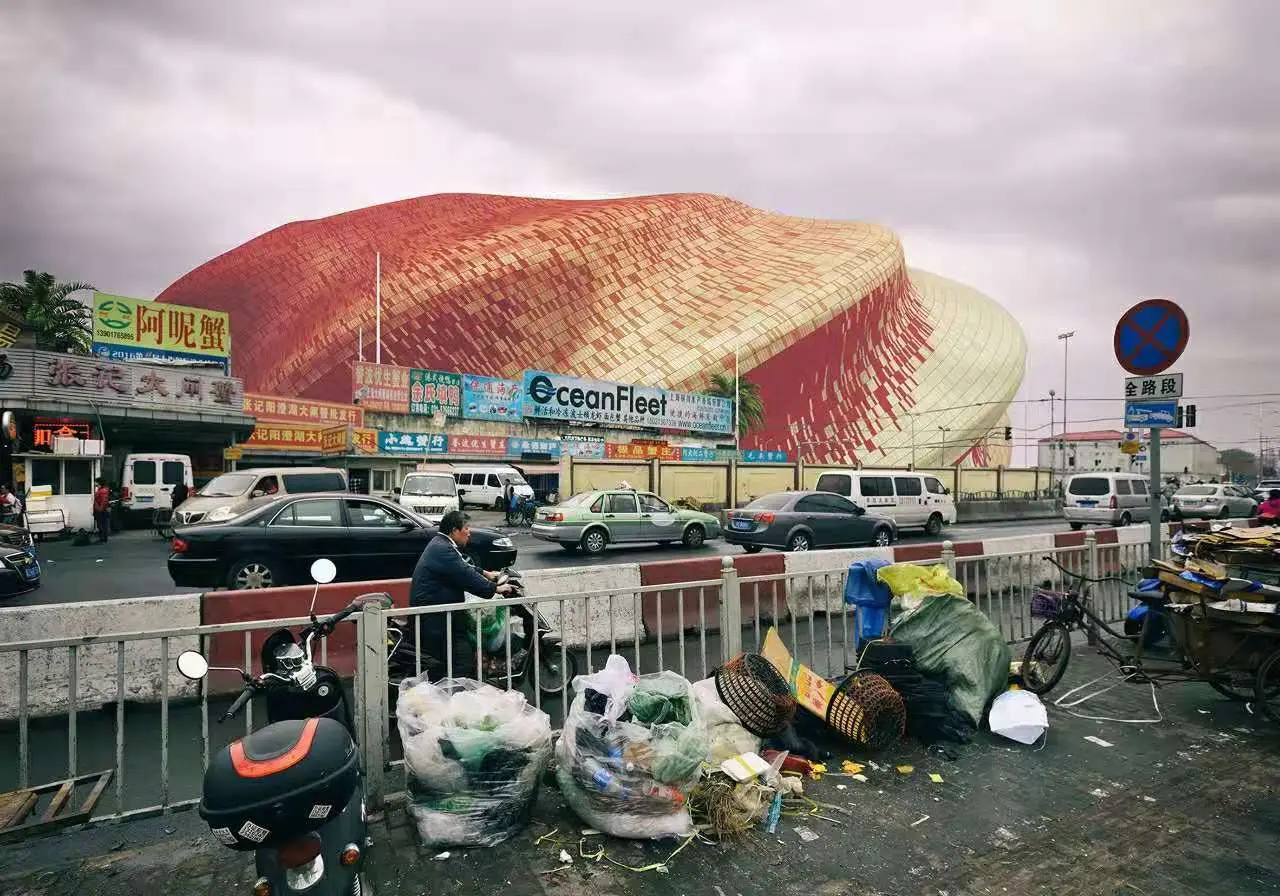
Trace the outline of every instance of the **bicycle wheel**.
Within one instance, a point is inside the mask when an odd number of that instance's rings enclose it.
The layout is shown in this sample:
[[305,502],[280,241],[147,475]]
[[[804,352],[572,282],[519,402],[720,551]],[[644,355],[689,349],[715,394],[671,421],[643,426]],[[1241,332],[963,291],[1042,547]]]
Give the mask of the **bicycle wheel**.
[[1022,664],[1021,672],[1024,688],[1038,695],[1046,694],[1060,682],[1069,663],[1071,651],[1071,634],[1066,625],[1057,621],[1049,621],[1030,640]]
[[1280,650],[1276,650],[1266,658],[1258,670],[1255,685],[1255,704],[1272,722],[1280,724]]

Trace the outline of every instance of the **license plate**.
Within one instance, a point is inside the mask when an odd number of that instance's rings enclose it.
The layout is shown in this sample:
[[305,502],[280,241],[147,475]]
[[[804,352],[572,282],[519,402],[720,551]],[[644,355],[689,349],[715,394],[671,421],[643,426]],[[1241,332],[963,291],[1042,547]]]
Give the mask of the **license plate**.
[[1085,507],[1093,507],[1097,505],[1098,501],[1088,500],[1082,500],[1078,502],[1078,506]]
[[747,520],[736,519],[731,521],[731,528],[738,530],[747,530],[751,528],[751,522]]
[[24,570],[25,577],[29,580],[37,578],[39,574],[39,570],[37,566]]
[[152,502],[153,498],[148,496],[135,496],[135,502],[140,505],[143,504],[148,504]]

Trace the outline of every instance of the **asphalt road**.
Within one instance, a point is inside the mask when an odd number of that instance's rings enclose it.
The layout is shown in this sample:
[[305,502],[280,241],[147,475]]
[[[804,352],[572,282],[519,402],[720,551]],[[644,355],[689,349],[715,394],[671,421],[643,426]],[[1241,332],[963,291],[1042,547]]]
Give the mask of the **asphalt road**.
[[[34,592],[14,598],[0,599],[0,607],[37,605],[195,592],[199,590],[175,587],[166,570],[168,543],[149,531],[132,530],[113,536],[108,544],[76,547],[68,540],[41,543],[38,550],[42,568],[42,587]],[[539,541],[525,532],[512,533],[519,551],[518,566],[528,570],[738,554],[741,549],[717,540],[695,550],[674,546],[647,545],[611,548],[598,558],[566,553],[559,546]],[[937,539],[918,533],[905,533],[900,543],[921,543],[976,540],[1008,536],[1067,531],[1067,524],[1059,518],[953,526]],[[495,513],[473,514],[476,525],[496,525],[500,516]]]

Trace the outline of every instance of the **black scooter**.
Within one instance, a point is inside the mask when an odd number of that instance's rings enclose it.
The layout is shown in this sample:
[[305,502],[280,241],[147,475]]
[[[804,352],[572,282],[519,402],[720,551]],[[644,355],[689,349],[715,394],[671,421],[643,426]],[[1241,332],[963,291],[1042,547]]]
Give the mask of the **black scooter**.
[[[544,698],[558,697],[578,673],[577,659],[572,652],[561,650],[561,639],[537,609],[522,605],[523,615],[512,605],[507,624],[511,625],[512,617],[520,621],[521,632],[511,631],[512,667],[508,676],[506,646],[496,653],[483,653],[481,676],[484,681],[501,688],[518,689],[527,681],[533,683],[535,655],[529,624],[537,631],[537,665],[536,686]],[[388,680],[393,690],[397,690],[400,680],[416,676],[419,667],[433,682],[447,675],[445,658],[422,653],[419,659],[416,649],[414,619],[423,617],[391,618],[388,629]],[[518,571],[508,568],[500,574],[496,584],[510,584],[515,586],[510,598],[525,597],[524,583]]]
[[[371,844],[367,831],[362,774],[355,742],[355,719],[340,678],[334,670],[312,663],[312,644],[316,637],[328,637],[339,623],[370,605],[392,606],[388,594],[365,594],[328,619],[316,619],[314,594],[309,624],[297,633],[282,628],[268,637],[261,650],[262,673],[256,677],[241,669],[219,669],[240,673],[246,686],[219,721],[233,719],[257,694],[265,695],[268,725],[217,752],[206,771],[198,811],[219,841],[237,851],[254,851],[258,876],[253,892],[274,896],[303,891],[316,896],[372,894],[364,867],[364,852]],[[189,650],[178,658],[178,670],[189,680],[203,679],[211,669],[203,655]],[[318,586],[333,581],[336,571],[331,561],[318,559],[310,571]]]

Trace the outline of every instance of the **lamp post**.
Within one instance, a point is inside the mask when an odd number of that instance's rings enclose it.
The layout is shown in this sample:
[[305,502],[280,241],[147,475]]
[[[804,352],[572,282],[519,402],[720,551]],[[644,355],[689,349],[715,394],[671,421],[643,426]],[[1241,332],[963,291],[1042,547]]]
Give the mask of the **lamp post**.
[[942,437],[942,449],[944,462],[944,466],[948,466],[945,462],[947,454],[947,442],[946,437],[951,427],[940,426],[937,428],[941,431]]
[[1049,390],[1050,413],[1050,431],[1049,435],[1050,457],[1050,466],[1051,472],[1056,472],[1056,460],[1054,439],[1055,433],[1055,407],[1054,403],[1056,395],[1056,391],[1052,389]]
[[[1064,410],[1062,419],[1064,440],[1069,430],[1067,412],[1068,378],[1068,351],[1069,341],[1075,334],[1075,330],[1058,334],[1057,339],[1063,342],[1064,350],[1064,377],[1062,394],[1063,396],[1063,406]],[[1064,463],[1064,473],[1065,471],[1065,461]]]

